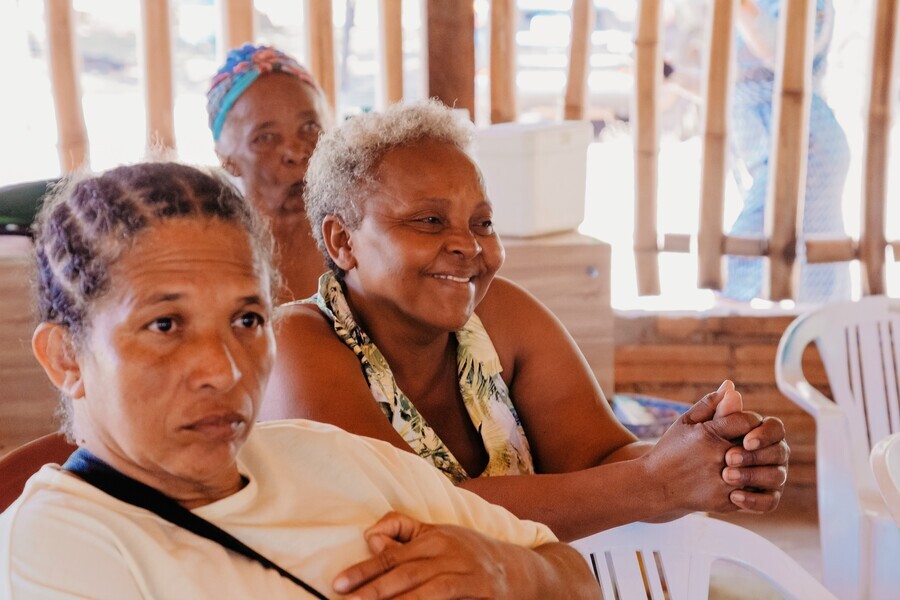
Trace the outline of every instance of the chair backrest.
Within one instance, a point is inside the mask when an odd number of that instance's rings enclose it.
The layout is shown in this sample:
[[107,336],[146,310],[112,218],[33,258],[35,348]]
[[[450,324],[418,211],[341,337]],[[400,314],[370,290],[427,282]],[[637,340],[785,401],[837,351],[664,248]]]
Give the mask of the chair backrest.
[[785,597],[805,600],[811,598],[827,600],[835,597],[786,553],[771,542],[751,531],[733,524],[695,514],[667,523],[634,523],[599,533],[571,543],[587,560],[600,584],[604,598],[616,598],[620,600],[685,600],[704,599],[708,597],[712,565],[719,560],[735,563],[765,579]]
[[896,433],[882,440],[873,448],[870,459],[874,475],[880,492],[895,522],[900,528],[900,433]]
[[6,509],[21,493],[28,478],[35,473],[45,464],[51,463],[62,464],[76,448],[68,443],[64,435],[56,433],[41,437],[18,448],[0,459],[0,512]]
[[[826,370],[834,402],[847,416],[854,466],[858,472],[869,472],[868,458],[871,449],[877,442],[900,429],[900,302],[881,296],[869,296],[858,301],[830,304],[797,318],[783,334],[776,362],[777,379],[804,381],[802,374],[802,354],[808,344],[815,342]],[[805,407],[811,414],[816,414],[816,407]]]

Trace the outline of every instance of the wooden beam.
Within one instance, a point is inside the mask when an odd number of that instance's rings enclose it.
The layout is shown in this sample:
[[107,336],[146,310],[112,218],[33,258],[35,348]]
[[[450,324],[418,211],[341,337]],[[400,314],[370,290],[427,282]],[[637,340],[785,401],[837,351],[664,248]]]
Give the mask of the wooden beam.
[[766,239],[757,237],[750,237],[726,235],[723,239],[723,253],[733,256],[747,256],[751,257],[766,256],[768,249],[768,244]]
[[473,3],[465,1],[427,0],[428,77],[428,96],[437,98],[448,106],[468,110],[471,120],[475,120],[475,100],[474,15]]
[[724,237],[723,227],[729,119],[730,115],[730,93],[733,75],[732,68],[734,49],[734,24],[738,0],[717,0],[712,3],[709,25],[709,34],[706,55],[706,75],[701,199],[698,238],[698,287],[720,290],[723,286],[721,262]]
[[805,240],[806,254],[806,259],[809,264],[853,261],[858,257],[858,246],[854,239],[848,237],[834,238],[830,238],[807,235]]
[[878,0],[873,15],[872,66],[866,129],[865,166],[862,200],[863,204],[860,241],[860,258],[862,266],[862,281],[864,294],[885,294],[885,224],[888,177],[889,142],[895,93],[894,72],[897,18],[897,0]]
[[635,227],[634,242],[638,295],[656,295],[660,294],[658,262],[657,205],[658,152],[658,98],[662,80],[662,60],[659,48],[662,26],[661,0],[642,0],[639,5],[637,21],[635,28],[635,106],[634,132],[635,146]]
[[768,297],[774,301],[795,297],[796,247],[799,227],[802,223],[802,217],[806,178],[806,162],[808,150],[812,68],[812,43],[814,34],[815,0],[783,0],[780,20],[780,51],[775,83],[776,94],[773,100],[773,119],[775,133],[770,154],[770,183],[766,204],[766,231],[769,242],[769,266]]
[[326,97],[332,110],[336,112],[337,105],[334,48],[332,5],[332,0],[308,0],[306,4],[307,10],[307,29],[309,44],[309,69],[318,82]]
[[381,102],[386,106],[403,100],[403,63],[402,0],[380,0],[381,35],[380,46],[382,73],[382,87]]
[[220,4],[222,31],[220,52],[223,59],[229,50],[255,41],[254,12],[254,0],[219,0]]
[[144,76],[144,89],[147,118],[147,150],[150,155],[162,154],[175,149],[174,112],[171,25],[169,0],[141,0],[143,34],[142,41]]
[[592,0],[573,0],[571,20],[572,24],[567,83],[564,108],[564,120],[581,120],[585,118],[588,101],[588,82],[590,69],[591,37],[594,27],[596,15]]
[[516,12],[515,0],[492,0],[490,22],[490,84],[491,106],[491,123],[514,122],[517,117],[516,84],[516,53],[515,46]]
[[76,58],[73,24],[73,12],[71,0],[45,0],[45,14],[51,83],[57,122],[58,138],[57,146],[61,170],[66,173],[89,167],[89,155],[88,140],[83,111],[81,92],[79,82],[81,61]]

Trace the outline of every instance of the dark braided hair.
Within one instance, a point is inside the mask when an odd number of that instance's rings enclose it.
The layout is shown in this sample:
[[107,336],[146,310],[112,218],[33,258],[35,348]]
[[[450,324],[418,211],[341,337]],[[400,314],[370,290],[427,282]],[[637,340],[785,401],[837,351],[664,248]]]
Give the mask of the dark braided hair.
[[[39,317],[44,322],[59,323],[68,329],[75,343],[81,342],[89,323],[89,307],[108,290],[110,267],[143,231],[169,219],[216,219],[237,225],[248,234],[257,264],[270,276],[270,292],[274,291],[278,276],[272,265],[272,238],[263,222],[230,184],[221,177],[186,165],[169,162],[150,162],[115,168],[97,176],[71,178],[58,186],[44,203],[36,221],[34,238],[37,263],[37,286]],[[64,428],[69,430],[70,402],[64,397],[61,413]]]

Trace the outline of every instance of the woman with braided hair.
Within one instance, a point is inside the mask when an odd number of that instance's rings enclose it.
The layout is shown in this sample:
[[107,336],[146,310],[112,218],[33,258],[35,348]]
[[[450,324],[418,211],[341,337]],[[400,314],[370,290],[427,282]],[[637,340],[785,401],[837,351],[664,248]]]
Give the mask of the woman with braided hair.
[[127,166],[62,186],[43,206],[36,228],[40,322],[33,336],[34,353],[61,395],[67,431],[79,447],[63,465],[48,464],[30,479],[22,496],[0,516],[0,598],[330,598],[349,595],[360,598],[422,597],[593,598],[600,593],[581,555],[557,541],[544,525],[519,520],[506,511],[457,489],[427,463],[386,443],[361,438],[330,426],[301,420],[254,424],[274,359],[273,294],[277,277],[271,261],[271,239],[260,219],[228,183],[196,169],[170,162]]

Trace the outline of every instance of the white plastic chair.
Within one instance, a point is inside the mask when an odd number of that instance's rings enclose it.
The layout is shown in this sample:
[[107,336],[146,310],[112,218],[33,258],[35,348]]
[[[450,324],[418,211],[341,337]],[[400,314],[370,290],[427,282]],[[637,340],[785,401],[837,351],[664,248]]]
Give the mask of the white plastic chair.
[[[898,395],[900,356],[900,304],[883,296],[871,296],[858,301],[828,305],[797,318],[782,335],[776,358],[776,378],[780,391],[815,417],[817,429],[817,485],[824,582],[839,598],[900,598],[900,530],[891,518],[877,488],[869,463],[870,450],[880,440],[900,430],[900,401]],[[834,402],[813,387],[803,375],[801,362],[804,349],[812,342],[816,343],[827,373]]]
[[698,514],[692,514],[671,522],[658,524],[634,523],[609,530],[576,541],[571,544],[585,557],[599,582],[604,598],[623,600],[695,600],[708,598],[712,564],[720,560],[735,563],[764,578],[786,598],[798,600],[826,600],[835,598],[829,591],[785,552],[763,537],[742,527]]
[[880,441],[873,449],[870,457],[870,461],[879,490],[898,527],[900,527],[900,433],[896,433]]

